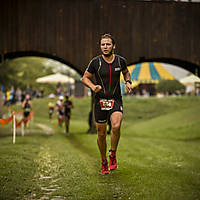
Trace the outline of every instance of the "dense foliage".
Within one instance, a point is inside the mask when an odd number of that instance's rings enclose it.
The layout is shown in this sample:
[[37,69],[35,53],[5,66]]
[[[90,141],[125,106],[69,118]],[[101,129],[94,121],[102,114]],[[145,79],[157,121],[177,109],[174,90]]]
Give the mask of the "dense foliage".
[[[27,87],[32,88],[36,88],[39,90],[43,87],[45,91],[49,93],[55,91],[56,85],[54,84],[46,84],[36,83],[36,79],[40,77],[44,76],[57,72],[61,72],[69,75],[70,74],[69,70],[68,70],[61,68],[64,64],[48,59],[49,58],[35,57],[19,57],[21,58],[12,59],[8,60],[8,59],[1,63],[0,64],[0,86],[3,85],[5,89],[5,91],[11,88],[12,87],[16,88],[15,89],[19,87],[23,90],[27,88]],[[75,78],[79,75],[75,74],[74,74]],[[48,61],[48,65],[46,64]]]
[[53,73],[51,68],[46,68],[42,61],[43,58],[35,57],[24,57],[22,58],[13,59],[9,60],[5,60],[0,66],[1,70],[1,84],[3,84],[5,88],[5,89],[9,89],[12,86],[16,87],[15,88],[19,87],[23,89],[25,89],[27,86],[32,87],[40,87],[42,86],[35,81],[38,77]]
[[157,92],[163,93],[165,94],[167,93],[172,94],[176,92],[177,91],[185,90],[185,86],[182,84],[177,80],[161,80],[158,84],[156,90],[157,88]]

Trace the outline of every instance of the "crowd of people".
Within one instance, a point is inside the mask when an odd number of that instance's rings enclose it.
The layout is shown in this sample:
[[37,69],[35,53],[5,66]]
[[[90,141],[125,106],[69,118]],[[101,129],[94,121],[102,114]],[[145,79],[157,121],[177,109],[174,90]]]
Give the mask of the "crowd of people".
[[41,88],[39,90],[34,87],[32,88],[28,87],[24,90],[23,90],[20,88],[19,87],[16,89],[13,87],[7,90],[5,90],[4,86],[1,86],[1,91],[3,94],[3,104],[9,106],[13,104],[18,104],[22,103],[25,99],[28,94],[30,99],[36,98],[40,98],[44,97],[44,90],[45,89]]
[[[14,89],[14,87],[9,88],[11,89],[5,90],[3,86],[1,86],[1,91],[3,94],[3,105],[10,107],[12,105],[17,104],[21,104],[21,105],[23,112],[23,116],[24,120],[28,119],[29,116],[32,110],[32,105],[31,101],[35,98],[40,98],[44,97],[44,89],[40,87],[40,90],[35,89],[37,88],[32,88],[28,87],[24,90],[20,89],[21,88]],[[51,121],[55,112],[56,116],[57,114],[57,123],[61,128],[63,124],[65,124],[65,132],[67,136],[69,133],[69,125],[71,114],[71,108],[73,108],[73,104],[71,100],[69,100],[69,96],[63,90],[61,84],[58,84],[55,93],[55,95],[53,94],[48,97],[50,97],[50,101],[48,104],[48,112],[49,120]],[[54,98],[58,95],[58,99],[57,102],[54,102]]]

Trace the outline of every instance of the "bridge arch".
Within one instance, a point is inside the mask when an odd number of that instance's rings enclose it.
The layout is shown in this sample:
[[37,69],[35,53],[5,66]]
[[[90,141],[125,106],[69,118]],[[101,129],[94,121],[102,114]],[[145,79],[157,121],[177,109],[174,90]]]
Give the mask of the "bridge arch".
[[77,73],[81,75],[83,74],[81,70],[77,67],[75,66],[71,63],[62,58],[59,57],[55,55],[48,54],[48,53],[33,51],[18,51],[16,52],[9,52],[3,55],[4,56],[0,59],[2,60],[9,59],[13,59],[21,57],[31,56],[38,57],[42,57],[52,59],[61,63],[65,64],[76,71]]
[[[179,59],[171,58],[153,58],[149,59],[141,56],[139,60],[128,63],[128,65],[130,65],[145,62],[160,62],[168,64],[171,64],[184,69],[198,76],[200,76],[200,62],[199,60],[199,65],[196,64],[188,61]],[[29,56],[42,57],[49,58],[67,65],[68,66],[73,69],[79,74],[82,76],[83,75],[83,71],[78,67],[75,66],[71,63],[62,58],[61,58],[56,55],[49,54],[44,52],[32,51],[18,51],[14,52],[9,52],[4,54],[2,58],[1,56],[1,61],[5,59],[12,59],[16,58]]]

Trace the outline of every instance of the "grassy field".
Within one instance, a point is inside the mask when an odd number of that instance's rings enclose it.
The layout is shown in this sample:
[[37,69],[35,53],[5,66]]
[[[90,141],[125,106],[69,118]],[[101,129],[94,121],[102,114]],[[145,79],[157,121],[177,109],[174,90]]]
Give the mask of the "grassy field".
[[[96,142],[97,134],[87,134],[88,126],[88,115],[90,108],[90,98],[72,99],[74,103],[70,129],[70,136],[66,137],[64,133],[64,129],[56,126],[56,116],[53,121],[49,123],[47,107],[48,99],[37,99],[33,101],[34,113],[34,119],[25,131],[25,137],[21,136],[19,128],[16,140],[16,144],[12,144],[11,126],[0,127],[0,200],[27,199],[52,199],[56,200],[65,199],[102,200],[120,199],[124,200],[128,199],[177,200],[200,200],[200,97],[172,97],[159,99],[155,98],[144,98],[124,97],[124,118],[122,126],[120,143],[118,150],[118,160],[119,168],[111,174],[104,176],[100,175],[100,159]],[[107,136],[109,149],[110,136]],[[16,107],[13,109],[21,109]]]

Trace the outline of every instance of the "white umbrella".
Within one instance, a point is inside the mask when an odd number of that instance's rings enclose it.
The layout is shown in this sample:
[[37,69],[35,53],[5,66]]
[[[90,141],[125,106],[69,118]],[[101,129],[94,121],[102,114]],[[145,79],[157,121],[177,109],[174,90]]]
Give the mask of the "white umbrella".
[[36,82],[41,83],[59,83],[57,82],[64,83],[68,83],[72,84],[76,81],[74,79],[66,75],[60,74],[61,73],[58,73],[54,74],[42,77],[36,79]]
[[182,84],[187,85],[193,85],[197,82],[200,82],[200,78],[192,74],[192,75],[185,77],[179,80]]

